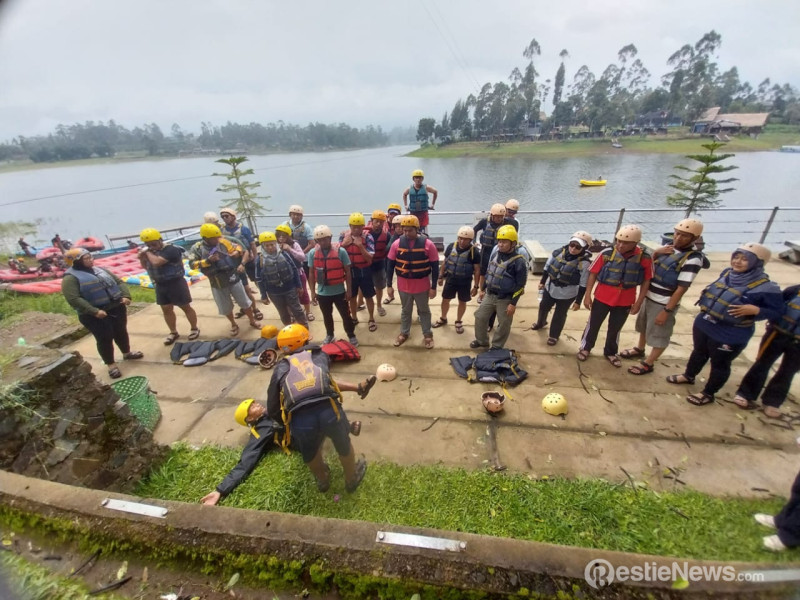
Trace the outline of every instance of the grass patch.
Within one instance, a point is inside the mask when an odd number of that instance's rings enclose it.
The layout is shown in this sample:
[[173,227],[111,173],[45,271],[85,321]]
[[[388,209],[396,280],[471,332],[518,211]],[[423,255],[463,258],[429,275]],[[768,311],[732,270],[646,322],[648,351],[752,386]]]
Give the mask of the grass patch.
[[[18,293],[13,291],[3,290],[0,294],[0,321],[4,320],[24,312],[35,311],[47,313],[54,313],[74,316],[77,323],[77,316],[75,311],[66,301],[62,294],[58,293],[50,294],[34,294]],[[133,303],[155,303],[155,293],[153,289],[134,286],[129,286]]]
[[[401,525],[425,527],[583,547],[700,559],[781,562],[798,561],[798,553],[773,554],[761,548],[761,537],[770,533],[752,520],[753,512],[777,513],[783,503],[781,499],[759,500],[714,497],[697,492],[661,493],[632,489],[602,480],[530,479],[523,475],[427,466],[405,467],[387,463],[370,463],[368,474],[356,495],[344,494],[341,467],[335,457],[327,457],[333,472],[332,491],[324,495],[317,492],[312,477],[297,454],[287,456],[276,451],[265,458],[249,479],[224,501],[225,506]],[[185,445],[174,446],[166,462],[137,487],[138,496],[195,503],[214,488],[237,462],[239,449],[210,447],[194,450]]]
[[22,600],[90,600],[94,599],[117,600],[122,600],[121,596],[109,593],[90,596],[88,588],[81,582],[56,575],[46,568],[30,562],[10,552],[1,552],[0,557],[0,566],[7,578],[15,598]]

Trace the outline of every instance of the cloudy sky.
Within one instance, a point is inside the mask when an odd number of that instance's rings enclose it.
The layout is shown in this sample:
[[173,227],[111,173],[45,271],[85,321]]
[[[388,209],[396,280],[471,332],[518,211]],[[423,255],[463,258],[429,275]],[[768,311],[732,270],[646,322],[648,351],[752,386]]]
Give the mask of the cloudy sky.
[[568,49],[567,83],[583,63],[599,75],[625,44],[633,43],[655,80],[668,70],[665,59],[685,43],[693,43],[712,28],[723,36],[718,61],[722,69],[737,65],[741,78],[756,86],[764,77],[800,88],[800,2],[788,0],[648,0],[494,0],[345,0],[338,2],[318,0],[3,0],[0,6],[0,139],[51,132],[58,123],[113,119],[128,127],[156,121],[166,133],[176,121],[186,130],[199,131],[200,122],[284,122],[304,125],[310,121],[345,122],[354,125],[415,126],[421,116],[439,117],[459,99],[477,91],[483,83],[505,80],[515,66],[523,67],[522,49],[535,37],[543,50],[536,64],[543,78],[554,78],[560,49]]

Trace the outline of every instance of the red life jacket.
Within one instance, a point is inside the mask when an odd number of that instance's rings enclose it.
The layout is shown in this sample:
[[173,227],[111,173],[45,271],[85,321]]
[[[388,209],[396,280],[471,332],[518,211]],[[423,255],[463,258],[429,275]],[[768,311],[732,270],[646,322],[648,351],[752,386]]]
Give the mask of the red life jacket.
[[336,340],[321,347],[322,352],[328,355],[333,362],[346,361],[357,361],[361,359],[360,354],[355,346],[344,340]]
[[387,254],[387,247],[390,236],[385,225],[377,235],[371,228],[369,232],[373,237],[375,247],[375,251],[373,257],[373,261],[383,260]]
[[[371,265],[371,260],[368,261],[363,255],[359,247],[352,243],[348,245],[342,245],[347,251],[351,261],[351,263],[354,268],[365,269]],[[362,232],[361,237],[365,248],[367,244],[367,237],[368,233],[365,228]],[[349,231],[344,236],[351,235]]]
[[314,266],[317,282],[327,286],[340,284],[344,282],[346,277],[344,266],[339,256],[339,244],[331,244],[327,256],[318,243],[314,253]]

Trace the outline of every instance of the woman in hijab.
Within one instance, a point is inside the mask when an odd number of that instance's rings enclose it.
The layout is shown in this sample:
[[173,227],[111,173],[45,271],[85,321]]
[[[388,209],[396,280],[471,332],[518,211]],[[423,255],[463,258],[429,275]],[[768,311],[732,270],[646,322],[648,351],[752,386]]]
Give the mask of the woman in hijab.
[[783,302],[780,289],[764,271],[764,266],[771,256],[771,252],[763,245],[756,243],[747,243],[736,249],[732,255],[730,266],[723,271],[718,279],[703,291],[698,302],[701,311],[696,317],[693,327],[693,349],[683,374],[671,375],[666,378],[668,382],[676,384],[693,384],[697,375],[710,359],[711,365],[710,373],[702,392],[689,395],[685,400],[697,406],[703,406],[714,402],[714,395],[723,387],[730,375],[732,361],[743,351],[755,331],[754,320],[777,319],[782,312]]
[[117,276],[103,269],[94,266],[93,258],[90,252],[82,248],[72,248],[65,255],[65,260],[69,266],[62,280],[62,292],[66,300],[77,312],[80,323],[89,330],[95,338],[99,354],[107,367],[109,376],[114,379],[121,377],[121,373],[115,361],[114,344],[116,344],[126,360],[141,359],[144,355],[139,351],[131,352],[129,337],[127,330],[127,306],[131,301],[129,289]]
[[543,293],[540,301],[537,321],[531,326],[531,330],[540,330],[546,326],[549,312],[555,306],[552,324],[550,326],[547,344],[551,346],[556,344],[563,329],[570,308],[574,311],[579,309],[585,293],[591,259],[591,253],[587,250],[592,241],[592,236],[584,231],[578,231],[573,235],[568,244],[554,251],[552,256],[548,258],[539,287]]

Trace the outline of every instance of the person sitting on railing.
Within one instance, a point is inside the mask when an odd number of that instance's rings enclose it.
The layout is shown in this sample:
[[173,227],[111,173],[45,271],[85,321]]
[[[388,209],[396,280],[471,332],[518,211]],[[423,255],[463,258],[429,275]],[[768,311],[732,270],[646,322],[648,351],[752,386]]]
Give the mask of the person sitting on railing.
[[[433,187],[429,185],[423,184],[424,174],[423,170],[417,169],[412,172],[412,185],[405,189],[403,193],[403,202],[404,206],[410,213],[418,218],[420,225],[420,233],[426,234],[429,221],[429,210],[435,210],[435,205],[438,195],[438,191]],[[428,194],[433,194],[430,200]]]

